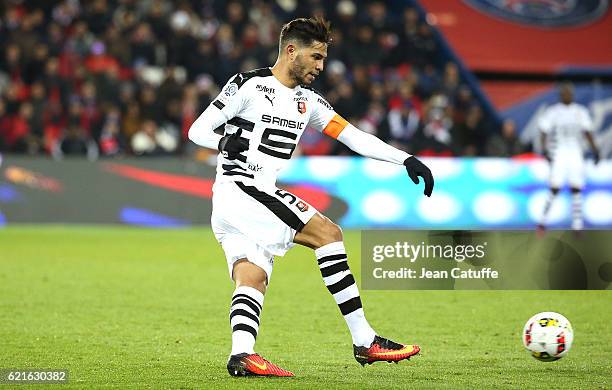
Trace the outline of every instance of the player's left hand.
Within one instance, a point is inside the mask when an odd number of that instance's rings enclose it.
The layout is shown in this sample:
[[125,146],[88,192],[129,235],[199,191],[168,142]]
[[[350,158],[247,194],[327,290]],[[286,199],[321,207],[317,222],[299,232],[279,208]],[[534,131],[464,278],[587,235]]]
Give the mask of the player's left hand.
[[434,185],[434,179],[430,169],[414,156],[411,156],[404,161],[404,165],[406,168],[408,175],[415,184],[419,184],[419,176],[423,178],[425,184],[424,195],[430,197],[432,193]]
[[600,159],[600,155],[598,151],[597,152],[593,152],[593,159],[594,165],[597,165],[599,163]]

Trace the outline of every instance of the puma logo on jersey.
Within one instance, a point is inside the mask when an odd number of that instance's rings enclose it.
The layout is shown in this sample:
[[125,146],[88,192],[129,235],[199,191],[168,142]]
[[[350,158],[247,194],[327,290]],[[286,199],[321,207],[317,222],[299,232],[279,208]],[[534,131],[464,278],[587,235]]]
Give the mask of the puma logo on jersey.
[[271,104],[273,107],[273,101],[275,97],[270,98],[268,95],[264,95],[265,97]]

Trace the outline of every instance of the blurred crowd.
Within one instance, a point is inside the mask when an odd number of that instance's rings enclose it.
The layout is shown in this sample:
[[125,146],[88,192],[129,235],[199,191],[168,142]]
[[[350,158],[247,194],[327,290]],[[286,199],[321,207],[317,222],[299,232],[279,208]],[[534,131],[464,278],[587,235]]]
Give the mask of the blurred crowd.
[[[408,2],[359,1],[275,0],[232,1],[192,0],[173,1],[161,0],[4,0],[0,6],[0,151],[33,154],[49,154],[57,158],[68,155],[86,155],[90,158],[131,155],[170,155],[194,153],[198,149],[186,137],[189,127],[233,74],[274,64],[277,54],[278,35],[282,24],[296,17],[321,15],[332,21],[333,39],[323,76],[315,84],[339,113],[362,130],[372,133],[402,149],[419,155],[506,156],[521,153],[522,145],[517,141],[513,122],[506,121],[500,130],[489,119],[468,85],[462,79],[457,65],[447,60],[431,27]],[[299,152],[306,155],[350,154],[344,146],[310,129],[303,136]]]

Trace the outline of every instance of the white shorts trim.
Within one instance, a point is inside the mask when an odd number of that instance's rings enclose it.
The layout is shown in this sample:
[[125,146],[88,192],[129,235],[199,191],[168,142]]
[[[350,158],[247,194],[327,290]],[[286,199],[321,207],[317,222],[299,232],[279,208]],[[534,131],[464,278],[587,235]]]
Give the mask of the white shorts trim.
[[267,277],[267,281],[269,284],[274,264],[274,256],[262,247],[254,243],[244,236],[239,234],[228,234],[223,236],[221,245],[225,253],[230,277],[233,281],[233,271],[234,265],[238,260],[245,259],[261,268],[265,271]]

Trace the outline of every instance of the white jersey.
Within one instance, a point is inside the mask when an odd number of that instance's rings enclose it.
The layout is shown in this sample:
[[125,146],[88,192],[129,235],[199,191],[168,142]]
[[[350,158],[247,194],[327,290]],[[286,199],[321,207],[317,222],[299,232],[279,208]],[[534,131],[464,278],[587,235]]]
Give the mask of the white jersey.
[[564,153],[569,152],[578,153],[582,153],[584,132],[586,131],[593,132],[593,124],[588,111],[585,106],[575,103],[568,104],[558,103],[547,108],[539,121],[539,126],[540,130],[549,136],[549,149],[553,158],[558,152]]
[[318,213],[316,209],[294,194],[275,187],[277,175],[288,163],[304,130],[311,127],[343,143],[361,155],[396,164],[403,164],[410,155],[387,144],[374,136],[358,130],[337,114],[325,99],[312,89],[304,86],[286,87],[273,74],[269,67],[235,75],[224,87],[221,92],[192,125],[188,134],[190,140],[203,147],[217,149],[221,136],[240,132],[240,138],[248,140],[248,149],[236,158],[231,160],[219,154],[217,164],[217,172],[213,193],[213,209],[211,217],[211,225],[216,238],[223,247],[226,255],[230,277],[235,262],[245,257],[262,268],[270,279],[274,255],[281,256],[294,245],[294,236]]
[[240,137],[249,140],[249,149],[236,159],[230,160],[220,154],[218,160],[216,182],[239,181],[246,182],[253,181],[262,186],[274,185],[279,171],[287,165],[304,130],[309,127],[333,136],[334,128],[332,121],[337,114],[325,99],[313,90],[303,86],[288,88],[274,77],[269,67],[235,75],[226,85],[211,105],[222,112],[225,122],[214,131],[219,135],[232,134],[242,129]]

